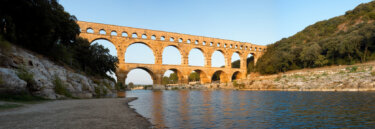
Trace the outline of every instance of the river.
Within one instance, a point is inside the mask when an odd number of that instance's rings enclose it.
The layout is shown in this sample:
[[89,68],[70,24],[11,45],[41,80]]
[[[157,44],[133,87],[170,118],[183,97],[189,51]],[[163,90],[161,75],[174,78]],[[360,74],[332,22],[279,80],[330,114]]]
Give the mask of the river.
[[147,118],[158,128],[168,127],[171,128],[337,128],[350,127],[371,128],[375,128],[375,92],[313,92],[281,91],[247,91],[225,90],[170,90],[163,91],[141,90],[126,91],[126,97],[138,97],[139,99],[130,103],[131,107],[136,109],[138,113]]

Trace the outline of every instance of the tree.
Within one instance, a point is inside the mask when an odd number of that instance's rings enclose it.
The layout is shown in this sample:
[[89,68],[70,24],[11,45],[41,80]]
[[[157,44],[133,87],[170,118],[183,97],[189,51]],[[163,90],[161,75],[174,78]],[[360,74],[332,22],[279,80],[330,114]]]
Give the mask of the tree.
[[130,89],[135,87],[134,86],[134,85],[131,81],[128,85],[128,86]]
[[197,72],[193,72],[189,75],[188,80],[191,81],[199,81],[200,80],[200,76]]

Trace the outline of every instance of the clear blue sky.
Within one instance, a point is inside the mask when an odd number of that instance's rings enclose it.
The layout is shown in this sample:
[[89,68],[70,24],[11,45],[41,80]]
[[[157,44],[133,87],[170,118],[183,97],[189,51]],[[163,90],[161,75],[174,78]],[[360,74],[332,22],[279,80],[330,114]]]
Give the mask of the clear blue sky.
[[[345,12],[352,9],[361,3],[369,2],[372,0],[272,0],[170,0],[105,0],[60,0],[66,11],[76,16],[78,20],[133,27],[182,33],[196,35],[227,39],[263,45],[274,43],[282,38],[291,36],[306,27],[318,21],[325,20],[337,16],[345,14]],[[131,47],[125,55],[126,62],[150,63],[154,63],[154,57],[149,49],[140,43]],[[153,82],[144,71],[138,70],[133,70],[128,76],[127,82],[134,82],[138,84],[149,84]],[[180,57],[175,56],[178,52],[172,48],[163,52],[176,54],[167,54],[165,62],[169,64],[179,64],[181,61]],[[198,50],[190,55],[195,59],[188,64],[197,65],[202,65],[203,61]],[[212,60],[212,65],[219,66],[223,63],[224,59],[220,58],[220,53],[216,53]],[[141,58],[134,58],[135,55],[144,54]],[[103,41],[98,41],[102,44],[109,44]],[[105,46],[110,47],[110,44]]]

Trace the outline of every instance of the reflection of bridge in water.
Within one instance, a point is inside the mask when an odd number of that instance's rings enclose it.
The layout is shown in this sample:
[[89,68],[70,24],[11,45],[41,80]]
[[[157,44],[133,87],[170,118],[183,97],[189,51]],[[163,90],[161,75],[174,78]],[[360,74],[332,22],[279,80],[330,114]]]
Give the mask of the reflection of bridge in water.
[[[168,32],[135,28],[119,26],[88,22],[78,21],[81,31],[80,37],[86,38],[91,42],[98,39],[104,39],[110,41],[116,48],[119,61],[119,67],[116,72],[117,80],[124,83],[128,73],[133,69],[139,68],[145,70],[150,74],[154,84],[162,84],[162,79],[164,74],[167,70],[171,70],[178,74],[179,84],[187,84],[189,74],[193,71],[199,73],[201,80],[201,84],[212,83],[212,76],[216,73],[220,73],[220,82],[228,82],[232,81],[232,78],[237,79],[241,79],[246,78],[247,71],[246,60],[248,55],[251,54],[254,56],[254,63],[261,56],[266,49],[266,46],[257,45],[249,43],[213,38],[183,34]],[[147,45],[152,51],[155,58],[155,64],[125,63],[125,54],[127,47],[135,43],[141,43]],[[162,52],[167,46],[172,46],[178,49],[182,58],[181,65],[168,65],[162,64]],[[188,56],[190,51],[195,48],[198,49],[203,53],[205,65],[203,66],[188,66]],[[225,65],[223,68],[211,67],[211,57],[214,51],[219,51],[224,55],[225,61]],[[238,53],[240,57],[240,68],[232,68],[231,63],[231,58],[234,53]]]

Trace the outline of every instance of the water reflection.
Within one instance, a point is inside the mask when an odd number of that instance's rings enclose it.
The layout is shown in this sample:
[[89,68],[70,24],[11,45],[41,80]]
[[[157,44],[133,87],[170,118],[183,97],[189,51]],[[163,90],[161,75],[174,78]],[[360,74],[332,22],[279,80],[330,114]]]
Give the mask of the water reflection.
[[206,91],[191,91],[187,90],[173,91],[153,91],[139,90],[137,91],[131,91],[127,92],[127,96],[139,97],[139,99],[130,103],[140,114],[151,119],[152,123],[157,124],[158,128],[170,127],[171,128],[337,128],[375,128],[375,92],[294,92],[272,91],[236,91],[228,90]]

